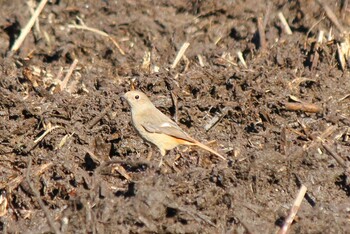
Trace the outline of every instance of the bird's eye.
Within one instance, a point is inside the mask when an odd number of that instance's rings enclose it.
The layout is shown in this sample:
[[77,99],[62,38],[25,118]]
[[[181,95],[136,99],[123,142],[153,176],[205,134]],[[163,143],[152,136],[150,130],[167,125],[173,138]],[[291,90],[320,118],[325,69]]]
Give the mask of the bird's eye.
[[137,100],[140,98],[139,95],[136,95],[135,98]]

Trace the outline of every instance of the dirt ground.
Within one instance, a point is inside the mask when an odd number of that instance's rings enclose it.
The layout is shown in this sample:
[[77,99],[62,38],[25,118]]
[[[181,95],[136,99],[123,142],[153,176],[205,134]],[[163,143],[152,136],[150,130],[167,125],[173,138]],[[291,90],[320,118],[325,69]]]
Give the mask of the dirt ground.
[[[0,1],[0,233],[272,233],[276,233],[283,224],[302,185],[307,186],[307,192],[292,224],[289,228],[289,233],[350,233],[350,128],[350,77],[345,53],[350,39],[345,32],[350,24],[350,8],[347,1],[327,1],[329,6],[317,1],[261,1],[249,0],[203,1],[199,0],[143,1],[132,0],[118,1],[105,0],[95,1],[49,1],[18,51],[10,52],[11,48],[39,2],[14,0]],[[180,147],[169,152],[162,167],[158,167],[160,156],[158,149],[144,142],[132,127],[129,107],[120,97],[133,87],[144,91],[159,109],[172,118],[190,135],[216,149],[227,157],[227,163],[196,147]],[[177,64],[172,65],[181,48],[188,41],[189,46]],[[282,12],[293,34],[289,34],[278,15]],[[244,60],[238,59],[240,51]]]

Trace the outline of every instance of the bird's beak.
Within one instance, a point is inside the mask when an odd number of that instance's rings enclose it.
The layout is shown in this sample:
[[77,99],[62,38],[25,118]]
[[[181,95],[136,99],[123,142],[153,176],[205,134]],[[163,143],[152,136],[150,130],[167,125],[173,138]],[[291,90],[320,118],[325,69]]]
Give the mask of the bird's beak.
[[124,94],[120,96],[120,99],[123,104],[127,101],[126,100],[125,94]]

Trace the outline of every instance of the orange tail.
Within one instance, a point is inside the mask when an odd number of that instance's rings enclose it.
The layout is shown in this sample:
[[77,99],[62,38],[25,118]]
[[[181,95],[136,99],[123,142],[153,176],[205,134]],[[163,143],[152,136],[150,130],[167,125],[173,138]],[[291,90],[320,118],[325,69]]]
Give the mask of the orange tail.
[[194,144],[202,148],[203,149],[204,149],[221,158],[221,159],[226,161],[227,159],[223,156],[214,150],[207,146],[197,141],[196,140]]

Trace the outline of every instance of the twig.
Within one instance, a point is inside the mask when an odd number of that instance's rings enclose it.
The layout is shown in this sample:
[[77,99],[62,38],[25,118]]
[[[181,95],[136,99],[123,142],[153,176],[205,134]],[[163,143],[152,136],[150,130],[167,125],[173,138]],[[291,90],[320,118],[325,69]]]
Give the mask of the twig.
[[104,117],[111,108],[112,104],[110,104],[106,107],[105,107],[103,111],[91,120],[87,126],[88,129],[90,129],[100,120]]
[[122,55],[125,55],[125,53],[114,38],[113,38],[108,34],[98,29],[89,27],[85,25],[85,23],[78,17],[77,17],[81,24],[82,25],[70,24],[68,26],[69,28],[73,28],[77,29],[86,30],[100,35],[106,37],[110,39],[117,48]]
[[[325,16],[322,16],[321,19],[320,19],[310,27],[306,34],[305,38],[307,39],[309,36],[309,35],[312,31],[321,21],[325,19]],[[329,39],[328,41],[330,41]]]
[[178,101],[177,96],[174,91],[169,92],[171,93],[171,96],[174,109],[174,117],[173,117],[176,123],[178,123]]
[[327,16],[331,21],[337,28],[340,32],[340,33],[344,33],[345,31],[344,27],[341,24],[338,20],[336,16],[333,12],[329,7],[327,4],[320,0],[318,0],[318,3],[323,7],[325,11]]
[[339,99],[337,100],[340,102],[350,97],[350,94],[346,94],[346,95]]
[[247,68],[247,64],[246,64],[245,60],[241,51],[237,51],[237,54],[238,58],[245,68]]
[[50,127],[46,130],[45,131],[42,135],[35,140],[34,141],[35,145],[36,144],[42,140],[45,136],[55,129],[60,128],[62,127],[58,125],[57,125],[55,126]]
[[52,219],[50,214],[44,203],[40,197],[40,196],[39,192],[35,189],[30,179],[31,168],[32,160],[31,156],[29,156],[29,161],[27,170],[26,175],[26,180],[31,190],[34,194],[40,206],[45,214],[47,220],[50,226],[54,233],[59,234],[61,233],[57,227]]
[[323,30],[320,30],[318,35],[316,43],[314,44],[313,51],[314,53],[311,66],[311,71],[313,71],[317,66],[319,59],[319,51],[320,45],[321,45],[323,40],[324,32]]
[[21,34],[20,35],[13,45],[11,49],[11,51],[17,51],[23,42],[29,32],[46,4],[48,0],[42,0],[35,11],[31,18],[25,27],[21,30]]
[[[19,186],[24,179],[24,176],[22,175],[20,175],[13,179],[7,184],[6,185],[7,190],[11,192],[13,190]],[[41,174],[46,170],[50,168],[53,164],[51,161],[50,163],[49,163],[36,167],[35,168],[33,171],[35,176],[39,176]],[[0,186],[0,189],[4,189],[5,186],[3,187]]]
[[1,191],[0,194],[0,217],[2,217],[6,215],[8,210],[8,202],[6,194],[6,191]]
[[270,15],[270,14],[272,7],[272,3],[273,2],[269,1],[265,14],[263,24],[263,28],[266,28]]
[[345,19],[345,17],[347,13],[346,14],[348,7],[348,0],[344,0],[343,2],[341,11],[342,19]]
[[[234,58],[232,57],[230,52],[223,52],[223,53],[220,58],[221,59],[226,62],[234,66],[238,66],[238,64],[234,62]],[[242,56],[243,59],[243,57],[242,54],[239,55],[238,53],[240,53],[242,52],[237,52],[237,55],[240,56]],[[245,63],[244,59],[243,60]]]
[[263,24],[262,19],[261,17],[258,17],[258,28],[259,36],[259,40],[261,51],[265,51],[266,49],[266,43],[265,28]]
[[101,159],[97,156],[90,150],[88,148],[84,147],[84,151],[88,154],[89,154],[89,155],[93,161],[97,161],[95,163],[99,165],[101,165]]
[[56,146],[54,150],[57,150],[62,148],[69,138],[70,139],[75,133],[76,132],[71,132],[73,133],[67,134],[61,139],[60,143]]
[[278,15],[279,18],[285,31],[288,35],[292,35],[292,32],[282,12],[279,12]]
[[342,44],[339,45],[339,43],[335,44],[337,45],[337,52],[339,61],[342,71],[345,71],[346,67],[346,57],[344,51],[342,47]]
[[303,102],[299,103],[290,102],[286,102],[285,104],[284,102],[285,108],[286,110],[295,111],[301,111],[313,113],[317,113],[322,111],[322,108],[316,105],[311,103],[307,103]]
[[287,127],[283,126],[281,131],[280,142],[280,149],[282,154],[285,155],[287,154],[288,146],[289,145],[288,142],[286,134],[286,128]]
[[60,90],[63,91],[66,87],[71,76],[74,70],[77,65],[78,61],[76,58],[71,65],[65,77],[61,83],[60,86]]
[[330,27],[327,38],[327,41],[332,41],[334,39],[332,27]]
[[229,109],[228,107],[224,107],[224,109],[223,109],[221,114],[218,114],[211,119],[208,124],[205,125],[204,128],[207,132],[208,131],[210,130],[220,122],[226,115]]
[[322,44],[324,35],[324,31],[322,30],[320,30],[318,36],[317,41],[318,45]]
[[51,123],[50,126],[48,129],[46,129],[44,133],[35,140],[33,142],[29,143],[27,147],[22,151],[20,151],[24,154],[27,154],[34,149],[43,138],[52,131],[57,128],[62,128],[62,127],[57,125],[52,127],[51,128]]
[[303,123],[300,123],[302,127],[303,128],[305,133],[306,133],[308,138],[312,140],[311,144],[306,148],[311,148],[320,143],[324,143],[327,138],[337,129],[337,127],[332,125],[330,126],[319,135],[317,136],[312,135],[308,130],[310,128],[306,127]]
[[116,166],[113,166],[112,172],[114,168],[114,170],[115,170],[122,176],[127,180],[130,181],[132,181],[132,178],[131,177],[127,172],[123,166],[119,165],[114,165]]
[[57,75],[56,79],[59,80],[61,80],[61,78],[63,74],[63,67],[60,67],[60,68]]
[[103,169],[110,165],[115,164],[124,164],[133,167],[137,167],[144,166],[149,167],[151,166],[149,161],[145,160],[135,161],[128,160],[116,159],[112,159],[112,160],[101,163],[96,169],[95,172],[96,174],[100,174]]
[[151,53],[150,51],[146,51],[144,52],[143,61],[141,67],[144,70],[148,73],[151,73]]
[[[32,16],[35,13],[34,8],[35,5],[33,0],[29,0],[27,3],[28,6],[31,14]],[[35,36],[39,37],[41,33],[40,27],[39,20],[40,19],[36,18],[35,23],[35,29],[38,35]]]
[[346,168],[346,164],[344,160],[331,149],[329,145],[328,145],[324,142],[322,142],[322,145],[325,150],[343,167]]
[[185,42],[181,47],[172,65],[171,66],[172,69],[174,69],[177,65],[180,60],[183,56],[186,51],[190,45],[190,43],[189,42]]
[[216,45],[221,41],[222,37],[222,35],[219,35],[214,41],[215,46]]
[[185,68],[184,66],[183,72],[186,72],[188,70],[190,63],[190,61],[185,54],[184,56],[183,54],[182,58],[185,63]]
[[290,89],[294,90],[298,89],[300,84],[304,82],[314,82],[314,83],[317,81],[309,78],[299,77],[298,77],[296,78],[290,82],[289,81],[289,85]]
[[290,225],[291,225],[300,207],[302,201],[304,197],[307,190],[307,188],[305,185],[301,185],[301,186],[298,193],[296,198],[293,203],[293,205],[288,216],[285,220],[285,221],[283,225],[279,231],[278,234],[286,234]]
[[199,222],[198,218],[203,221],[209,224],[214,227],[217,227],[210,219],[209,217],[205,215],[198,211],[193,211],[189,208],[188,207],[184,207],[176,206],[175,208],[190,215],[191,216],[196,220]]
[[203,58],[199,53],[197,56],[199,65],[202,67],[206,66],[204,64]]
[[104,167],[113,164],[125,164],[134,167],[143,166],[141,165],[150,166],[150,162],[146,160],[131,161],[131,160],[114,159],[112,159],[110,160],[105,162],[99,167]]

